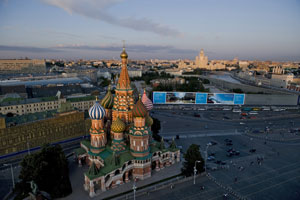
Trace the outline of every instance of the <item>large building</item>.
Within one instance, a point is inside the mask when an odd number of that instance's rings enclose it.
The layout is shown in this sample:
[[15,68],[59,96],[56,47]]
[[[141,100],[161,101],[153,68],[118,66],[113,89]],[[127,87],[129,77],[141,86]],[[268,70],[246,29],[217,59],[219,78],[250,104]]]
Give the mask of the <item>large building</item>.
[[90,130],[91,137],[90,141],[81,141],[81,148],[77,150],[78,160],[80,163],[84,161],[90,166],[89,170],[84,174],[85,179],[84,188],[89,194],[92,197],[102,192],[115,187],[120,184],[126,183],[133,179],[145,179],[151,176],[152,170],[159,170],[180,160],[180,151],[176,146],[174,140],[170,146],[166,148],[163,141],[157,142],[152,139],[151,125],[153,121],[149,114],[153,106],[152,102],[146,95],[145,90],[142,98],[140,97],[138,101],[134,103],[133,91],[130,84],[127,66],[127,60],[128,56],[124,48],[121,54],[122,68],[115,92],[115,96],[113,96],[109,89],[105,97],[102,99],[101,104],[97,101],[89,110],[89,115],[92,122]]
[[[181,60],[178,65],[178,67],[179,69],[190,68],[194,69],[198,68],[208,70],[225,70],[226,66],[224,61],[220,61],[214,60],[209,62],[207,56],[205,56],[204,51],[202,48],[198,56],[196,56],[195,61],[196,62],[188,62]],[[231,62],[235,63],[237,62],[236,59]]]
[[205,68],[206,70],[208,63],[208,58],[209,57],[205,56],[203,49],[202,48],[198,56],[196,56],[195,61],[195,67],[198,68]]
[[[61,104],[58,111],[53,111],[43,112],[12,117],[8,118],[4,118],[0,117],[0,156],[1,156],[26,150],[28,148],[32,148],[40,146],[46,143],[52,143],[75,138],[83,136],[88,133],[88,129],[90,126],[90,119],[85,119],[84,114],[85,113],[74,110],[70,104],[70,102],[66,102]],[[16,125],[9,127],[6,126],[7,123],[12,123],[12,119]]]
[[23,73],[45,73],[46,71],[46,65],[44,60],[40,60],[22,59],[18,60],[14,59],[9,59],[5,60],[0,60],[0,74]]
[[5,115],[9,114],[14,115],[24,115],[32,113],[42,112],[46,111],[57,110],[60,106],[63,103],[70,102],[73,107],[80,111],[86,111],[93,105],[95,101],[95,97],[93,96],[88,96],[69,98],[68,99],[64,98],[58,98],[53,96],[53,97],[36,98],[28,99],[16,99],[12,101],[8,101],[0,102],[0,114]]

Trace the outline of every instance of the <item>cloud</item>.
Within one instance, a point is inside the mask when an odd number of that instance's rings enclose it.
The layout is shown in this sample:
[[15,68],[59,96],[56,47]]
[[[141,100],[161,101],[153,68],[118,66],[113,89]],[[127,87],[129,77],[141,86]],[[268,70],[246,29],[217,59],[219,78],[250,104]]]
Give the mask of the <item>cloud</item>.
[[173,36],[177,37],[182,35],[180,32],[168,26],[164,25],[154,22],[149,19],[145,18],[137,19],[130,17],[119,19],[108,13],[106,11],[110,7],[116,4],[121,2],[123,0],[40,0],[48,4],[63,9],[70,14],[78,14],[90,18],[106,22],[107,23],[131,29],[138,31],[150,32],[155,33],[159,35],[166,36]]
[[43,48],[27,46],[14,46],[0,45],[0,51],[16,51],[23,52],[40,53],[55,52],[59,52],[62,50],[50,48]]

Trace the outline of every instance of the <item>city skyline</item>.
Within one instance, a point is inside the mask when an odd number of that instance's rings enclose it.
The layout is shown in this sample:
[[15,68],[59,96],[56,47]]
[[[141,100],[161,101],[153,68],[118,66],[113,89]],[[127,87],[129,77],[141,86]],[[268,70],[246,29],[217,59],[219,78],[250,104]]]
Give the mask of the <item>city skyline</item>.
[[296,0],[286,1],[239,1],[235,0],[225,1],[165,1],[161,2],[157,1],[117,0],[107,0],[103,1],[87,0],[83,1],[75,0],[31,0],[25,1],[5,0],[0,2],[0,33],[0,59],[7,58],[16,58],[27,57],[31,58],[86,59],[118,59],[117,55],[122,44],[122,40],[126,40],[126,49],[132,59],[194,59],[203,48],[209,60],[216,59],[232,59],[236,57],[242,60],[300,61],[300,26],[298,25],[300,2]]

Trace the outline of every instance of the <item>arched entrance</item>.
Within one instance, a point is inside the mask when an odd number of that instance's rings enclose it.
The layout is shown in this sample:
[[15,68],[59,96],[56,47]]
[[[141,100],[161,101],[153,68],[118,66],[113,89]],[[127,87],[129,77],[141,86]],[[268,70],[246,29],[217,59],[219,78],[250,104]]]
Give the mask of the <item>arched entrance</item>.
[[151,165],[152,170],[156,169],[156,161],[153,161]]

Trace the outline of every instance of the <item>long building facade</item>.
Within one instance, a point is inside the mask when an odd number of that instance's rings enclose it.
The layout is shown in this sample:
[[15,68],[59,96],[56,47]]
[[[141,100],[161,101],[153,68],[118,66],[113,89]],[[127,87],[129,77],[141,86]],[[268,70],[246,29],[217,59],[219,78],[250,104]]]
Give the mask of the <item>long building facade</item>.
[[159,171],[165,167],[180,161],[180,151],[173,140],[171,145],[167,148],[164,144],[164,141],[157,142],[152,139],[151,125],[153,121],[149,113],[153,106],[151,101],[144,92],[143,96],[134,104],[133,91],[130,85],[130,81],[127,68],[127,60],[128,56],[124,48],[121,54],[122,68],[115,92],[115,96],[113,96],[110,89],[100,103],[98,100],[89,110],[89,115],[91,119],[90,140],[81,141],[81,148],[77,150],[79,164],[86,163],[90,166],[88,171],[84,175],[84,189],[88,191],[90,198],[107,190],[134,179],[138,179],[142,180],[151,177],[153,170]]

